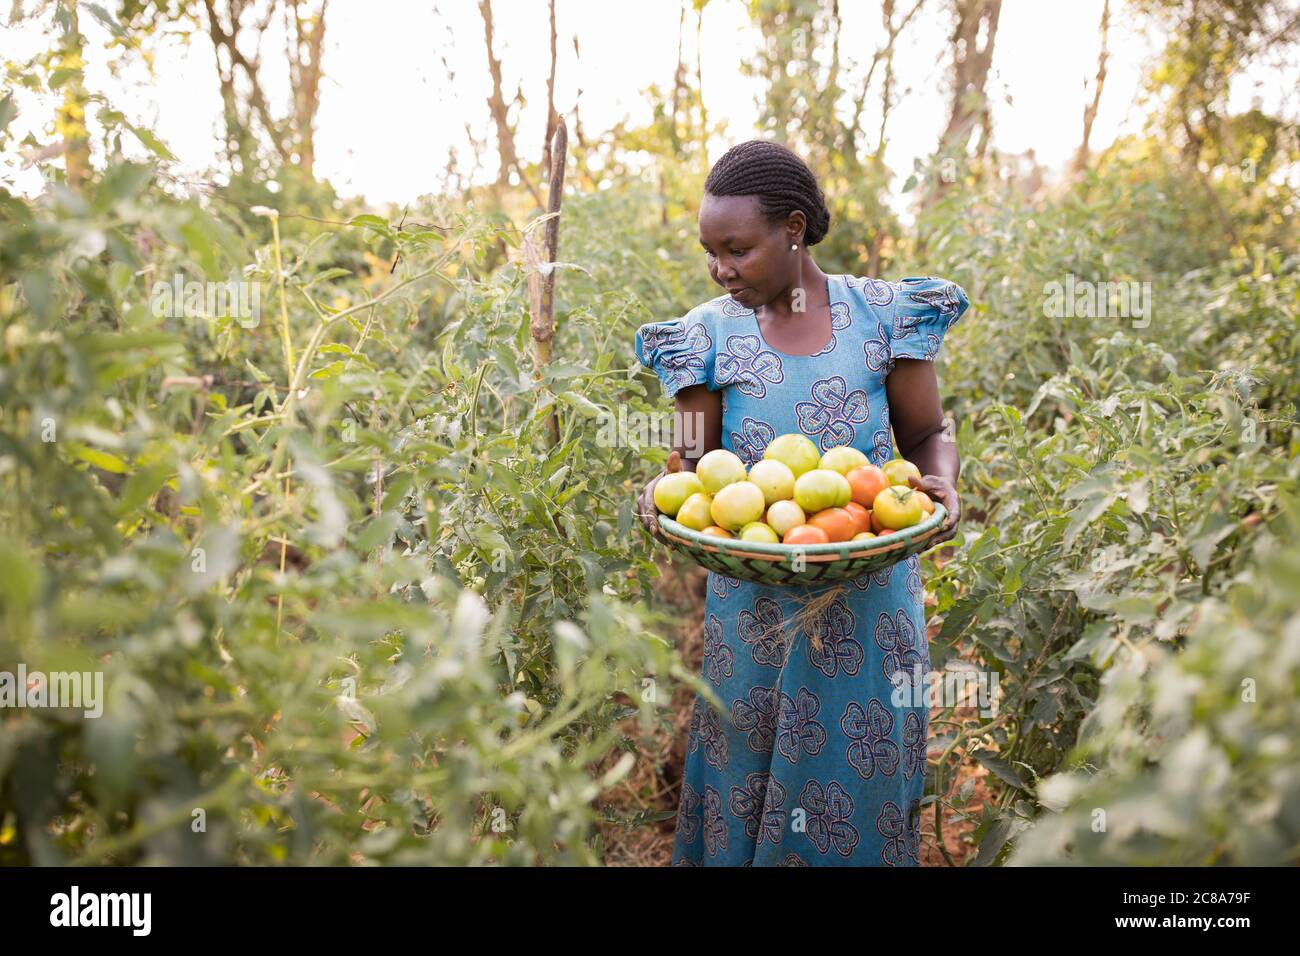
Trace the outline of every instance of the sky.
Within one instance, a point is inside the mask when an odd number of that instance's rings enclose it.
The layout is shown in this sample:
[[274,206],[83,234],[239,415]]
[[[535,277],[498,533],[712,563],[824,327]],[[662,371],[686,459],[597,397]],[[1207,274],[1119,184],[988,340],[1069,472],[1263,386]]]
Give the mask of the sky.
[[[468,163],[467,123],[490,142],[478,179],[495,178],[496,158],[487,104],[490,86],[478,0],[330,0],[326,24],[324,71],[317,122],[317,173],[344,195],[361,195],[374,204],[405,203],[439,188],[451,148]],[[1006,154],[1033,149],[1038,162],[1059,168],[1073,155],[1081,137],[1082,113],[1096,70],[1102,0],[1004,0],[990,81],[995,145]],[[678,0],[557,0],[558,61],[555,106],[565,113],[579,100],[583,127],[589,137],[623,119],[649,121],[648,85],[670,85],[678,56]],[[212,49],[204,33],[170,35],[158,40],[155,74],[130,61],[110,71],[109,33],[85,13],[81,25],[88,38],[86,85],[156,132],[179,158],[181,173],[197,176],[219,162],[220,106]],[[930,0],[900,39],[896,57],[900,99],[891,116],[886,157],[901,187],[915,160],[932,154],[947,118],[950,19],[944,0]],[[742,0],[709,0],[703,19],[703,90],[710,118],[727,117],[727,135],[710,144],[711,161],[732,144],[754,136],[759,82],[741,75],[740,65],[760,43]],[[516,146],[524,156],[540,157],[545,120],[545,86],[549,63],[547,5],[539,0],[493,0],[496,42],[507,100],[521,82],[527,103],[519,118]],[[1142,73],[1164,40],[1133,25],[1121,0],[1112,3],[1108,74],[1091,142],[1095,150],[1141,127],[1145,111],[1139,101]],[[879,39],[878,3],[842,2],[841,56],[860,65],[847,76],[861,76]],[[283,112],[290,98],[287,69],[275,67],[284,34],[276,27],[263,37],[266,93]],[[0,54],[10,58],[31,55],[51,43],[47,23],[26,23],[0,32]],[[52,106],[21,90],[14,131],[50,141]],[[29,194],[41,190],[40,173],[12,154],[0,161],[0,179]],[[1240,85],[1233,98],[1275,101],[1283,94],[1262,75]],[[873,148],[880,108],[872,95],[864,124]],[[687,17],[686,56],[693,67],[696,53],[692,11]],[[571,38],[577,34],[582,58],[575,56]]]

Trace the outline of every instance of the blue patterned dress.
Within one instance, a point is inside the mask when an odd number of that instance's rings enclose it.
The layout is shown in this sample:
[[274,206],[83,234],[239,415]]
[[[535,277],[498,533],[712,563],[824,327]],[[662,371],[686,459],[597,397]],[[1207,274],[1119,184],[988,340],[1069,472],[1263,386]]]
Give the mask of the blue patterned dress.
[[[777,865],[907,866],[919,864],[919,817],[925,782],[929,710],[905,690],[931,670],[918,558],[913,557],[882,571],[818,589],[758,585],[709,572],[705,613],[703,673],[726,709],[721,713],[696,696],[675,834],[674,865],[772,866]],[[832,274],[828,279],[833,338],[814,356],[781,354],[764,341],[755,313],[724,294],[691,310],[683,319],[645,324],[636,333],[638,359],[656,372],[667,396],[698,383],[722,392],[722,445],[752,465],[776,435],[801,431],[824,450],[844,443],[860,449],[878,466],[894,456],[885,381],[898,357],[934,360],[944,335],[969,306],[964,290],[952,282],[932,277],[886,281]],[[824,600],[810,610],[806,601],[820,595]]]

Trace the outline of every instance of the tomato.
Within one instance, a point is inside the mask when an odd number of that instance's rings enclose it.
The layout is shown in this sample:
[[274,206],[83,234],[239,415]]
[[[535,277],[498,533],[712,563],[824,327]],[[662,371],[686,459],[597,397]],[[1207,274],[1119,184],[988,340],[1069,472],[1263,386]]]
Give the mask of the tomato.
[[837,471],[844,474],[853,468],[869,464],[869,460],[864,453],[850,446],[836,446],[822,455],[819,464],[820,468]]
[[655,485],[653,497],[656,506],[661,513],[675,518],[685,502],[691,495],[705,491],[703,484],[693,472],[687,471],[668,473],[661,477]]
[[791,469],[782,462],[774,459],[762,459],[750,468],[748,480],[758,486],[763,492],[766,504],[770,505],[778,501],[792,499],[794,491],[795,476]]
[[704,492],[698,492],[688,497],[679,510],[675,519],[684,526],[692,530],[701,531],[713,523],[711,512],[712,497]]
[[922,504],[915,491],[901,485],[893,485],[879,495],[873,505],[872,513],[883,527],[895,530],[900,530],[916,524],[922,520],[923,512]]
[[747,524],[759,520],[764,511],[765,500],[763,491],[754,483],[743,480],[728,484],[718,491],[711,502],[710,513],[714,524],[730,530],[738,530]]
[[779,536],[770,526],[762,522],[751,522],[742,528],[739,535],[741,540],[766,543],[779,543]]
[[773,528],[778,535],[783,535],[794,527],[806,523],[806,516],[803,510],[793,501],[779,501],[771,504],[762,520]]
[[844,506],[844,510],[848,511],[854,518],[855,522],[855,533],[870,532],[870,511],[866,508],[854,501],[851,501]]
[[829,538],[823,529],[806,524],[794,527],[786,534],[783,540],[784,544],[794,545],[819,544],[829,543]]
[[918,496],[921,502],[923,511],[925,515],[932,515],[935,510],[935,504],[928,494],[920,490],[914,489],[914,493]]
[[815,444],[803,434],[789,433],[777,437],[768,444],[764,453],[764,459],[780,461],[790,468],[793,474],[797,477],[817,467],[821,456]]
[[870,526],[871,531],[879,535],[888,531],[880,522],[873,509],[869,514]]
[[850,539],[857,530],[857,519],[849,512],[843,508],[833,507],[817,512],[808,520],[808,524],[824,531],[831,542],[846,541]]
[[733,534],[729,531],[716,525],[712,525],[703,529],[701,533],[705,535],[714,536],[724,538],[734,538]]
[[742,460],[735,454],[724,449],[715,449],[705,454],[696,464],[695,474],[704,486],[704,490],[714,496],[726,485],[746,480],[746,469]]
[[912,476],[918,479],[922,477],[920,470],[915,464],[900,458],[889,461],[883,466],[883,470],[892,485],[901,485],[905,487],[910,487],[908,477]]
[[807,515],[830,507],[841,507],[851,499],[851,489],[844,475],[832,470],[817,468],[800,475],[795,484],[794,499]]
[[877,494],[886,489],[891,484],[883,470],[877,466],[869,464],[850,469],[846,474],[846,479],[850,482],[852,500],[865,508],[870,509]]

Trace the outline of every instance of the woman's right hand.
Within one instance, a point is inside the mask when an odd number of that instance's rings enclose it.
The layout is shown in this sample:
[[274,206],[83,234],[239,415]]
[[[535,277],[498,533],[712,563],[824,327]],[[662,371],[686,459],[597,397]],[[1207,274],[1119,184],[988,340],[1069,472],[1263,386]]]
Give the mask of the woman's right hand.
[[668,473],[682,471],[681,456],[677,450],[673,450],[670,455],[664,472],[652,479],[643,490],[638,499],[638,517],[649,534],[661,543],[669,544],[660,532],[657,519],[658,509],[654,502],[654,491],[658,481]]

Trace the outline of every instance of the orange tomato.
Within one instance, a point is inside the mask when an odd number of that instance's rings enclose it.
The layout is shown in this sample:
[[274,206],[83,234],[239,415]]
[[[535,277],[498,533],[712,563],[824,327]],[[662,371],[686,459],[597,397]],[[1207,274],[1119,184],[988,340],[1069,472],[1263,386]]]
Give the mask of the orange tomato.
[[848,541],[857,531],[857,519],[844,508],[832,507],[814,513],[808,520],[808,524],[824,531],[831,542]]
[[715,536],[725,538],[733,538],[734,536],[731,532],[719,526],[712,525],[702,529],[701,534]]
[[855,501],[851,501],[843,507],[847,511],[855,518],[855,535],[864,532],[870,531],[870,511]]
[[818,527],[807,524],[795,526],[788,531],[783,539],[783,543],[792,545],[807,544],[820,544],[829,543],[830,539],[825,531]]
[[932,499],[924,492],[916,489],[914,492],[921,502],[924,514],[931,515],[935,512],[935,505]]
[[874,465],[862,465],[849,470],[845,476],[850,485],[852,500],[865,508],[871,509],[875,496],[889,486],[890,482],[881,468]]
[[888,531],[879,521],[873,509],[870,513],[870,530],[878,535],[884,534]]

